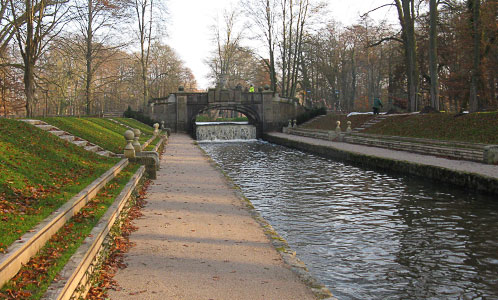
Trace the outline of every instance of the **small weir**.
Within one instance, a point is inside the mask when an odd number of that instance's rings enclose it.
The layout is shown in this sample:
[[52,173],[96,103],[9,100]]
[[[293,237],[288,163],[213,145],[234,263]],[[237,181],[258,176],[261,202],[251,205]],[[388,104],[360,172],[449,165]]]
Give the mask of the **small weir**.
[[196,139],[199,141],[217,141],[240,140],[252,140],[256,139],[256,127],[245,122],[196,122]]
[[314,275],[326,285],[338,299],[498,299],[498,204],[494,198],[410,177],[402,177],[357,167],[260,141],[247,143],[205,143],[201,146],[241,188],[244,194],[262,215],[285,238]]

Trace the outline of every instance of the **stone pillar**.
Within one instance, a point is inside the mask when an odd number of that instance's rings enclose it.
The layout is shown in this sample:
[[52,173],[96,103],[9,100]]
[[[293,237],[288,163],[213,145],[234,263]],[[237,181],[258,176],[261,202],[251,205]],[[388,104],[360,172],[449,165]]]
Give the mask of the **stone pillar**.
[[336,121],[336,126],[337,124],[335,131],[338,135],[339,134],[341,133],[341,129],[340,125],[341,123],[340,121]]
[[188,116],[187,107],[187,95],[183,94],[178,94],[177,97],[177,131],[183,131],[183,132],[187,131]]
[[166,123],[163,121],[161,121],[161,129],[163,129],[164,131],[165,127],[164,124]]
[[139,142],[139,138],[141,134],[140,130],[139,129],[135,129],[133,130],[134,136],[134,140],[132,144],[135,150],[135,154],[137,154],[141,152],[141,146]]
[[351,133],[352,131],[351,125],[351,121],[347,121],[347,127],[346,131],[347,133]]
[[127,143],[124,149],[124,156],[127,158],[134,158],[135,156],[135,149],[132,143],[134,139],[134,132],[130,130],[128,130],[124,132],[124,137],[127,142]]
[[158,136],[159,132],[159,124],[157,123],[155,123],[153,127],[154,127],[154,136]]

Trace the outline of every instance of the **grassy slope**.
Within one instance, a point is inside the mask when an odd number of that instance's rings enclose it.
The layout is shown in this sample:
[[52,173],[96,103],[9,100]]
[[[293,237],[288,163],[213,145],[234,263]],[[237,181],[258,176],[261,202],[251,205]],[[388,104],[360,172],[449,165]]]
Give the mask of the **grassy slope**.
[[19,121],[0,119],[0,252],[39,222],[115,164],[119,159],[104,158],[65,141],[51,134]]
[[[124,132],[129,129],[107,119],[95,118],[58,117],[54,118],[42,118],[42,120],[74,135],[89,141],[115,153],[122,153],[126,143],[123,137]],[[142,143],[153,137],[152,134],[141,134],[140,141]]]
[[448,140],[477,143],[494,144],[498,144],[498,112],[490,112],[486,113],[475,113],[456,116],[452,114],[441,113],[437,114],[422,114],[406,116],[390,117],[366,130],[365,133],[424,138],[443,140]]
[[141,132],[146,134],[147,135],[152,136],[153,134],[154,129],[151,127],[134,119],[128,118],[113,118],[117,121],[129,126],[133,128],[137,128],[141,130]]

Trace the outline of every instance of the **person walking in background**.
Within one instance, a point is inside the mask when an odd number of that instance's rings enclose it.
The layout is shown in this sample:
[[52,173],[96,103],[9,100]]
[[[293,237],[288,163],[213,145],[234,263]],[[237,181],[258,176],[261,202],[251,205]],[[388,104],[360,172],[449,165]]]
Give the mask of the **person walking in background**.
[[379,111],[382,106],[383,108],[383,105],[379,97],[375,97],[374,99],[373,108],[373,114],[375,115],[379,114]]
[[250,93],[254,93],[255,91],[254,87],[251,83],[249,90]]

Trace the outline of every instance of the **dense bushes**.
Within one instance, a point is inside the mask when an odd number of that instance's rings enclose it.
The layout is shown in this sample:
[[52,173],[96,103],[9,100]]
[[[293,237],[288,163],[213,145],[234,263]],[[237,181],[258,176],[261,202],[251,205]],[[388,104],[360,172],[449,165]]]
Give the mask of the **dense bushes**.
[[128,108],[123,114],[124,117],[127,118],[132,118],[143,123],[148,125],[152,127],[156,121],[155,121],[141,111],[133,111],[129,105]]
[[317,116],[322,115],[326,115],[327,112],[325,107],[320,107],[322,108],[316,108],[309,110],[308,110],[304,113],[298,116],[297,116],[296,120],[298,125],[299,125]]

